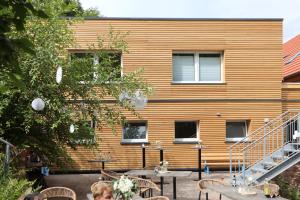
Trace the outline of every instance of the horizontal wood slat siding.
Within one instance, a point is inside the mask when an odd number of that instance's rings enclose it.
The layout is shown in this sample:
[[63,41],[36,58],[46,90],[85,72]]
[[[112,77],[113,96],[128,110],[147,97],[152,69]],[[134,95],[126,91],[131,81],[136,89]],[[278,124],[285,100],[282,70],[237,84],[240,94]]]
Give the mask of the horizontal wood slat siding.
[[[153,146],[157,140],[161,141],[165,151],[164,158],[169,161],[170,167],[177,168],[193,168],[197,166],[197,151],[191,148],[195,144],[174,144],[174,122],[177,120],[197,120],[200,124],[200,137],[203,142],[208,148],[203,151],[203,159],[210,163],[217,165],[218,162],[224,163],[228,164],[228,156],[226,148],[233,143],[225,143],[226,131],[225,124],[227,120],[250,120],[250,124],[249,131],[252,131],[263,125],[264,118],[273,118],[281,113],[281,103],[227,103],[213,102],[209,103],[189,103],[188,104],[176,103],[149,104],[146,109],[140,112],[143,119],[147,120],[148,124],[148,135],[150,146]],[[95,158],[97,152],[111,152],[113,156],[118,161],[107,164],[106,166],[113,169],[130,168],[137,168],[142,166],[141,161],[141,149],[140,145],[120,145],[122,134],[121,128],[119,127],[115,136],[109,128],[95,131],[99,142],[99,149],[94,151],[81,149],[70,153],[76,162],[76,167],[82,169],[95,169],[95,164],[88,163],[86,160]],[[159,161],[159,154],[158,150],[147,150],[146,156],[147,158],[147,166],[151,166],[158,165]],[[222,113],[220,117],[215,114],[218,112]],[[129,116],[129,120],[136,119]]]
[[[282,64],[282,21],[163,21],[99,20],[87,20],[72,27],[74,30],[78,48],[84,49],[97,41],[97,36],[108,32],[110,25],[116,31],[124,32],[129,32],[127,39],[129,50],[129,54],[123,54],[123,58],[124,72],[132,71],[138,68],[144,68],[144,76],[153,86],[155,90],[155,94],[151,98],[168,98],[172,97],[177,98],[192,97],[203,98],[207,97],[224,98],[281,98]],[[172,51],[224,51],[225,85],[172,85]]]
[[[117,31],[128,32],[127,40],[130,54],[123,54],[123,69],[125,73],[143,67],[144,71],[143,77],[154,87],[154,94],[149,100],[172,99],[210,99],[209,101],[201,102],[163,102],[149,103],[146,109],[140,111],[142,118],[148,121],[149,143],[153,144],[156,140],[161,140],[165,149],[165,159],[169,161],[171,168],[197,168],[197,151],[191,148],[195,144],[174,144],[174,120],[198,120],[200,124],[200,138],[209,149],[203,150],[203,160],[207,160],[210,165],[218,167],[228,165],[228,157],[226,149],[231,143],[225,143],[226,131],[226,120],[250,120],[250,132],[263,125],[264,118],[274,118],[280,114],[282,110],[281,96],[282,64],[282,21],[274,21],[171,21],[147,20],[143,21],[127,20],[86,20],[71,27],[74,31],[77,44],[75,49],[87,49],[89,45],[96,43],[98,34],[107,33],[110,25]],[[224,51],[224,60],[225,82],[221,84],[172,84],[172,55],[173,51]],[[116,162],[109,163],[105,166],[111,169],[141,168],[141,145],[121,145],[121,128],[116,129],[118,134],[114,136],[109,128],[105,127],[101,130],[97,130],[96,134],[99,141],[99,149],[92,151],[80,147],[77,151],[70,150],[70,154],[75,161],[75,168],[82,169],[99,169],[100,165],[89,163],[86,160],[95,158],[97,151],[111,152]],[[146,150],[147,166],[159,165],[159,152],[155,150]],[[212,99],[245,99],[246,101],[239,102],[223,101],[216,101]],[[259,99],[272,99],[269,101],[259,101]],[[215,113],[222,113],[219,117]],[[133,117],[128,114],[129,120]]]

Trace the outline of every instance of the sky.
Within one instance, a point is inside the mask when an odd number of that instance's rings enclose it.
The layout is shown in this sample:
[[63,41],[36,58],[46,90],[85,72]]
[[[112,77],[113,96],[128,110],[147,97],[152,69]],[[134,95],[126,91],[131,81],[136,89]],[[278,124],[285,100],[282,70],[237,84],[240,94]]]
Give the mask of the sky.
[[284,42],[300,34],[300,0],[79,0],[85,9],[90,7],[97,8],[104,17],[126,17],[143,18],[147,17],[152,18],[283,18],[283,40]]

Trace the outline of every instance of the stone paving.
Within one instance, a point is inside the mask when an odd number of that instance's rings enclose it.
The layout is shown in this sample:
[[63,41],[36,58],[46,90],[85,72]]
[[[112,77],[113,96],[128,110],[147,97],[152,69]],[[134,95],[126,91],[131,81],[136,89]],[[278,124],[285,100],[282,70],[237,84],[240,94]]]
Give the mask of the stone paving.
[[[68,187],[72,189],[76,192],[78,200],[87,200],[86,194],[90,192],[90,187],[93,183],[97,181],[99,177],[99,174],[69,174],[65,175],[51,175],[46,178],[47,187],[58,186]],[[197,186],[197,181],[194,181],[198,175],[197,173],[193,173],[191,177],[185,178],[177,178],[177,200],[197,200],[199,192]],[[173,185],[172,178],[165,178],[164,191],[164,195],[169,197],[171,200],[173,195]],[[229,175],[220,172],[216,172],[209,175],[203,174],[201,178],[208,178],[221,179],[223,176],[227,182]],[[219,195],[213,192],[209,192],[209,199],[215,200],[219,200]],[[222,197],[222,200],[229,200],[225,197]],[[205,194],[203,194],[201,200],[205,198]],[[159,181],[159,178],[155,178],[154,181]],[[159,195],[159,193],[155,192],[154,195]]]

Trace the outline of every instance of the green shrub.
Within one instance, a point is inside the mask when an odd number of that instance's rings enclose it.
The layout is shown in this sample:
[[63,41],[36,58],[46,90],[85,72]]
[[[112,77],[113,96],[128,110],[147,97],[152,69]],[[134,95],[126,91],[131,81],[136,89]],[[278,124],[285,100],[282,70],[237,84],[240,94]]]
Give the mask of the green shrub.
[[281,196],[290,200],[300,200],[300,192],[297,186],[295,186],[287,182],[282,176],[279,176],[274,179],[275,183],[279,185],[280,189],[280,194]]
[[0,154],[0,160],[1,158],[0,165],[0,200],[16,200],[23,194],[24,194],[27,189],[31,187],[33,183],[29,181],[28,181],[24,178],[20,178],[16,175],[18,174],[12,171],[15,171],[13,170],[10,171],[5,174],[3,166],[3,156],[4,155]]

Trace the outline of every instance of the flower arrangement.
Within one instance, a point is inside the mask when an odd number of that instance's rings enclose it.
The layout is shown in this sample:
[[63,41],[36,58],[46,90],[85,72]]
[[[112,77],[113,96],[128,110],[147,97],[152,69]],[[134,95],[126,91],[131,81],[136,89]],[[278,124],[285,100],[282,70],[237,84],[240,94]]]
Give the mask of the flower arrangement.
[[114,193],[116,194],[116,199],[128,200],[132,198],[134,194],[138,191],[138,187],[136,183],[125,176],[121,176],[121,178],[115,181],[113,184]]
[[167,172],[168,164],[169,164],[168,161],[164,160],[160,162],[160,172]]

